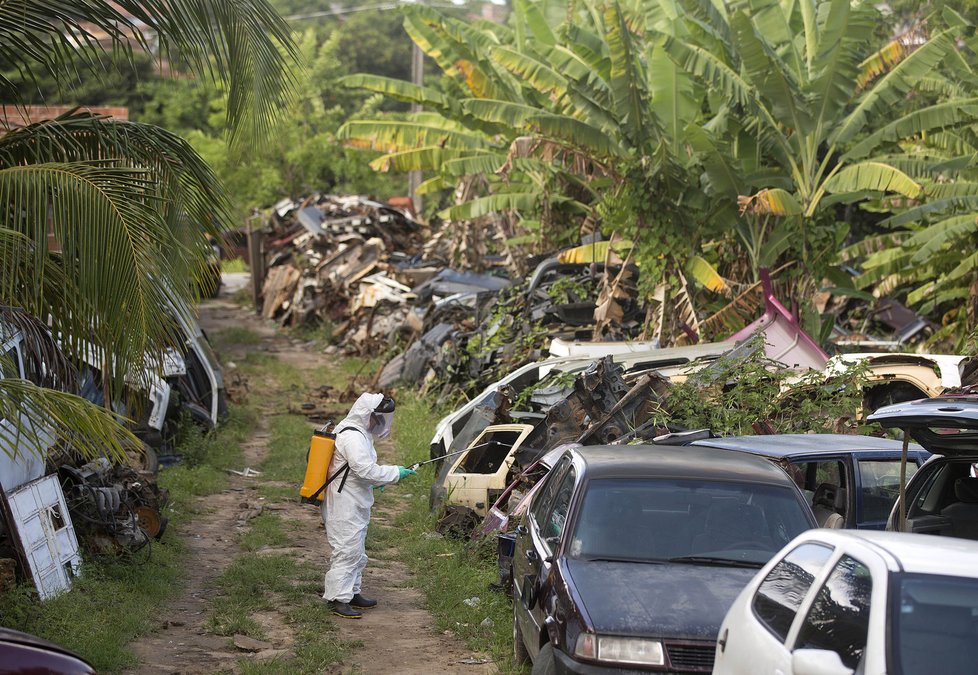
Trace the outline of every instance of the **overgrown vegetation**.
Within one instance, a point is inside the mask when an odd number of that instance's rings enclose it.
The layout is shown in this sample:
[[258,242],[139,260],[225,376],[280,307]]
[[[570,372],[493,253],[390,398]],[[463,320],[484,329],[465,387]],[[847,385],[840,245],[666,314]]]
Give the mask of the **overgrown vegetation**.
[[242,441],[254,432],[256,418],[250,411],[233,406],[230,418],[219,429],[206,434],[186,423],[180,430],[176,449],[194,461],[160,469],[159,483],[170,490],[170,500],[164,512],[171,522],[161,542],[152,542],[149,548],[137,553],[136,559],[114,559],[84,554],[82,577],[75,580],[73,591],[40,603],[31,584],[23,584],[12,592],[0,593],[0,625],[37,635],[77,652],[90,661],[99,672],[113,673],[137,665],[135,658],[127,649],[128,643],[158,627],[159,608],[179,591],[189,572],[185,564],[186,550],[179,538],[180,529],[195,513],[194,498],[222,490],[227,481],[226,467],[240,463]]
[[[865,381],[865,367],[857,364],[851,365],[828,377],[820,371],[810,371],[800,375],[766,359],[762,349],[757,349],[746,359],[726,355],[670,388],[662,405],[669,412],[663,416],[662,422],[688,429],[709,429],[720,435],[751,435],[757,433],[856,433],[859,429],[859,417]],[[750,348],[749,342],[741,348]]]

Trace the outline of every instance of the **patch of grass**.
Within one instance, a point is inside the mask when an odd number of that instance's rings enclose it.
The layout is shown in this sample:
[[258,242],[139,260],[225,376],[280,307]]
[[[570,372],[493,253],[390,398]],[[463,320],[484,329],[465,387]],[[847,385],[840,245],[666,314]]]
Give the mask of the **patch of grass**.
[[[501,672],[521,672],[512,660],[511,599],[503,593],[489,590],[489,584],[498,581],[497,565],[494,548],[432,535],[437,517],[428,509],[428,489],[435,477],[435,463],[420,468],[418,476],[403,484],[402,489],[411,492],[405,498],[408,506],[394,516],[392,531],[393,545],[399,549],[399,559],[410,567],[415,575],[415,583],[425,594],[427,608],[431,611],[440,630],[451,630],[465,641],[470,648],[490,655]],[[431,409],[423,399],[409,391],[398,395],[393,432],[401,463],[405,464],[428,459],[430,438],[437,420],[442,417],[442,412]],[[474,597],[481,599],[475,607],[470,607],[462,601]],[[485,619],[490,619],[491,626],[482,625]]]
[[314,428],[305,418],[297,415],[283,415],[270,418],[269,429],[271,436],[268,447],[268,453],[260,468],[263,473],[262,479],[286,481],[296,484],[296,494],[305,474],[307,462],[306,456],[309,449]]
[[294,502],[298,500],[298,487],[264,484],[260,484],[258,487],[259,496],[264,497],[267,502],[271,503]]
[[237,257],[236,258],[224,259],[221,262],[221,271],[224,273],[236,273],[249,272],[250,269],[246,261],[243,258]]
[[209,338],[215,350],[220,353],[232,346],[253,346],[261,343],[261,338],[259,334],[249,329],[240,327],[232,327],[210,333]]
[[285,546],[290,540],[288,531],[294,531],[298,529],[298,523],[292,520],[284,521],[277,513],[269,512],[263,512],[249,522],[251,526],[241,539],[241,547],[247,551],[255,551],[266,546]]
[[136,665],[136,659],[125,647],[130,641],[157,628],[159,606],[179,588],[184,548],[171,537],[165,537],[162,544],[153,542],[148,561],[138,564],[109,560],[84,559],[81,577],[74,581],[73,590],[40,603],[32,586],[24,585],[10,592],[0,594],[0,625],[37,635],[76,652],[91,662],[97,671],[108,673],[117,672]]
[[378,357],[367,358],[359,357],[349,357],[344,359],[338,364],[338,370],[341,375],[348,377],[358,377],[366,381],[370,376],[381,368],[384,362]]
[[251,617],[255,612],[272,610],[280,612],[296,634],[292,655],[264,663],[242,660],[240,664],[243,673],[290,673],[313,674],[325,672],[341,661],[357,643],[343,641],[338,637],[336,627],[320,597],[321,571],[309,564],[298,562],[289,556],[245,554],[235,560],[218,580],[222,593],[214,602],[210,625],[214,633],[222,635],[244,634],[259,639],[265,637],[260,627]]
[[159,485],[170,490],[170,501],[166,508],[168,516],[180,519],[193,511],[194,497],[215,493],[225,488],[228,481],[227,468],[240,468],[243,455],[241,445],[254,431],[258,422],[254,413],[245,407],[232,406],[227,419],[216,429],[206,432],[196,425],[184,419],[178,432],[176,447],[183,460],[174,466],[161,468],[158,479]]

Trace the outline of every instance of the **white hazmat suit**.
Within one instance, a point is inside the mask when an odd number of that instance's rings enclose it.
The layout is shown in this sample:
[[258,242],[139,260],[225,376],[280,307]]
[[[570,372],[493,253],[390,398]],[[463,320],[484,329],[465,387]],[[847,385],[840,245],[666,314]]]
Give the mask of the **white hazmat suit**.
[[331,548],[330,567],[325,576],[324,599],[347,603],[361,590],[362,575],[368,560],[365,550],[365,540],[374,499],[373,488],[380,485],[395,484],[399,479],[398,466],[378,464],[371,431],[371,415],[384,398],[380,393],[363,393],[353,405],[348,415],[335,428],[336,438],[334,451],[328,470],[328,476],[332,476],[346,464],[351,468],[344,483],[342,474],[329,484],[322,505],[327,540]]

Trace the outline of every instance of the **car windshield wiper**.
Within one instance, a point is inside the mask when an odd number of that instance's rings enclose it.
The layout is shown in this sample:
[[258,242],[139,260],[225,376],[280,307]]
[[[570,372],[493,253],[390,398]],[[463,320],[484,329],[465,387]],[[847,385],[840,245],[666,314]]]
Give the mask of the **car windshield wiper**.
[[671,558],[667,561],[674,563],[683,563],[700,564],[720,566],[741,567],[758,568],[763,567],[764,563],[747,560],[738,560],[722,557],[692,555],[690,556],[682,556]]
[[660,564],[664,562],[663,560],[655,559],[633,557],[617,556],[599,556],[587,557],[582,559],[588,562],[623,562],[649,564]]

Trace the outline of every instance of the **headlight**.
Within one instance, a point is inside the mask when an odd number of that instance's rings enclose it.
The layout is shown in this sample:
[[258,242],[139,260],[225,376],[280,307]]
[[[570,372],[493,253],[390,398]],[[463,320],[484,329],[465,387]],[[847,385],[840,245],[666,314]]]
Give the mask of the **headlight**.
[[645,665],[665,665],[664,653],[661,641],[639,638],[606,636],[587,633],[578,634],[575,650],[575,657],[611,663]]

